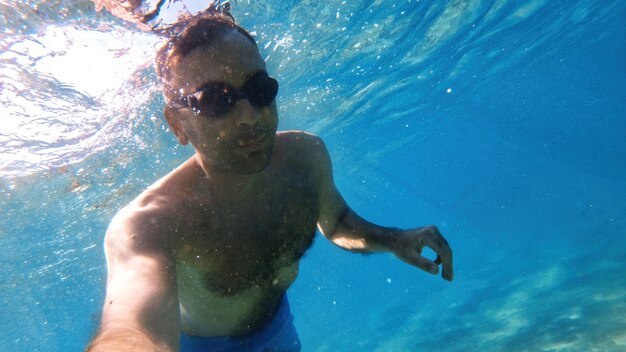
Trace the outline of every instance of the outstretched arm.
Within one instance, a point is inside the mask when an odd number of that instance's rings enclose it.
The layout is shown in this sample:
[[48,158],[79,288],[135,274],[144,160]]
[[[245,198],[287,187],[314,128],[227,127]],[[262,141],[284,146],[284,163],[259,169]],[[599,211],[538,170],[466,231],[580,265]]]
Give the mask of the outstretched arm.
[[105,247],[108,269],[107,291],[100,331],[87,349],[88,352],[112,351],[138,351],[161,352],[178,351],[179,325],[179,308],[176,287],[175,266],[164,244],[159,237],[163,230],[158,228],[158,222],[151,214],[150,206],[138,208],[131,205],[117,214],[110,226],[105,239]]
[[[318,227],[323,234],[335,244],[350,251],[363,253],[374,252],[390,252],[394,254],[400,259],[423,270],[432,274],[438,274],[440,263],[443,268],[442,277],[450,282],[453,278],[452,255],[451,248],[435,226],[429,226],[407,230],[379,226],[364,219],[351,210],[337,189],[333,181],[331,160],[323,143],[318,139],[313,157],[319,182],[320,206],[320,212],[318,220]],[[437,254],[437,258],[434,262],[421,255],[423,247],[429,247]]]

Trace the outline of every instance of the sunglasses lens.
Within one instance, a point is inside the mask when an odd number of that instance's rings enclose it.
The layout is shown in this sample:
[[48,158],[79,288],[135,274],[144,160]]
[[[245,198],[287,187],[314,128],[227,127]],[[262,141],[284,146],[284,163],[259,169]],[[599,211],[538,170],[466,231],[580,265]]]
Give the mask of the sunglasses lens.
[[190,108],[193,110],[195,114],[211,117],[218,117],[227,113],[230,108],[234,105],[235,101],[232,90],[221,84],[217,84],[205,87],[188,98]]
[[274,101],[278,91],[278,83],[275,79],[271,78],[264,74],[258,74],[250,78],[250,79],[243,88],[251,104],[257,107],[263,107],[268,105]]

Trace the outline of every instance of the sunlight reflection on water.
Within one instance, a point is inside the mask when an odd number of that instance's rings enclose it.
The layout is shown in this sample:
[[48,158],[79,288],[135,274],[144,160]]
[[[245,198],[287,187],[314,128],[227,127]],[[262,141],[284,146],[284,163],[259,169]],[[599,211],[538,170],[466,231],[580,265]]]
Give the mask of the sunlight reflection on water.
[[0,126],[0,176],[13,177],[30,174],[34,171],[76,162],[102,148],[118,137],[117,133],[124,133],[124,129],[116,125],[128,120],[133,108],[144,104],[147,96],[156,89],[153,80],[141,79],[152,60],[159,38],[143,33],[111,28],[87,29],[70,26],[51,25],[38,32],[13,43],[0,55],[2,83],[1,97],[3,122]]

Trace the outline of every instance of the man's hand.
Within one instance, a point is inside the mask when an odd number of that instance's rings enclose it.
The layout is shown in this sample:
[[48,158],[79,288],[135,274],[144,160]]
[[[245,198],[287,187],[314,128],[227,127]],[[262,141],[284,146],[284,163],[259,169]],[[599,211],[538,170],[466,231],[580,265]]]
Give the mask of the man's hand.
[[[453,278],[453,265],[452,252],[450,246],[435,226],[428,226],[411,230],[399,230],[394,236],[393,244],[390,249],[399,258],[405,262],[432,274],[436,275],[439,271],[438,265],[442,264],[443,270],[442,277],[451,282]],[[433,261],[426,258],[421,255],[422,251],[424,247],[429,247],[437,254],[437,258]]]

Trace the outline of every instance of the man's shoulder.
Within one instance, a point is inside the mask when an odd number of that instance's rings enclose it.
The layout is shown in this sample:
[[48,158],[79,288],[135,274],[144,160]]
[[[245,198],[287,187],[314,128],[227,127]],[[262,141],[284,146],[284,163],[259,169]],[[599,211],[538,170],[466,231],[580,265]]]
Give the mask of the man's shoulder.
[[287,131],[280,131],[276,133],[277,140],[284,143],[295,143],[301,145],[305,145],[309,143],[313,143],[322,142],[320,137],[308,132],[299,130],[289,130]]
[[164,197],[154,192],[154,190],[148,189],[143,192],[131,202],[118,211],[118,212],[112,219],[110,228],[116,229],[116,225],[127,227],[135,228],[144,224],[153,222],[162,219],[170,205]]
[[320,153],[326,153],[326,148],[322,139],[318,136],[304,131],[293,130],[291,131],[282,131],[277,133],[277,142],[280,147],[285,150],[301,159],[316,159]]
[[166,216],[174,210],[179,208],[185,197],[189,192],[190,174],[193,173],[193,160],[190,159],[178,167],[149,186],[124,208],[122,212],[129,216],[138,217]]
[[329,154],[325,144],[321,138],[313,134],[301,131],[286,131],[277,135],[277,139],[286,157],[288,163],[291,167],[302,168],[306,170],[318,180],[322,180],[327,178],[332,169]]
[[168,229],[174,226],[175,212],[179,207],[179,202],[176,197],[172,193],[167,191],[168,187],[163,184],[168,180],[161,179],[149,187],[128,204],[118,211],[111,221],[107,231],[107,240],[123,241],[129,236],[147,244],[152,243],[161,243],[166,240]]

